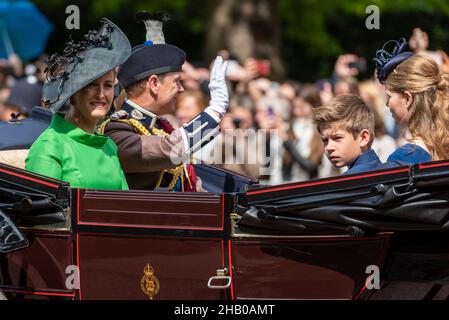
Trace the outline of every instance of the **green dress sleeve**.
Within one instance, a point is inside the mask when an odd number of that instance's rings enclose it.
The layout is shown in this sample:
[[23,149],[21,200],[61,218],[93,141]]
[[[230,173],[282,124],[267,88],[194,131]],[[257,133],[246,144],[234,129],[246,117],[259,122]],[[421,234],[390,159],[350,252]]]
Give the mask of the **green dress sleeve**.
[[109,138],[107,138],[105,149],[109,151],[107,153],[111,155],[111,160],[109,164],[111,170],[116,171],[110,176],[114,176],[119,179],[120,179],[121,190],[129,190],[129,187],[127,183],[126,177],[123,170],[119,160],[118,154],[118,150],[117,146],[113,140]]
[[121,180],[122,184],[122,190],[129,190],[129,186],[128,186],[126,178],[122,170],[121,170],[120,174],[122,181]]
[[44,175],[55,179],[62,180],[62,166],[61,159],[58,157],[61,153],[60,149],[61,145],[61,141],[57,141],[56,137],[48,134],[40,137],[31,147],[27,158],[26,159],[26,170],[36,173]]

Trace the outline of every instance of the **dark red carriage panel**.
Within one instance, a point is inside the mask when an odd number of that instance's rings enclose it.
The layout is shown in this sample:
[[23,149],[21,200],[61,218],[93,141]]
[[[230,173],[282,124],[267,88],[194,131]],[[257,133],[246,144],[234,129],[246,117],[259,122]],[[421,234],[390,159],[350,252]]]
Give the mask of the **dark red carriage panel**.
[[297,239],[253,239],[232,240],[233,292],[236,299],[351,299],[356,297],[359,292],[363,291],[366,279],[370,274],[366,274],[366,268],[371,265],[382,267],[385,253],[389,246],[390,235],[385,235],[372,238],[340,238],[324,237]]
[[[78,255],[79,259],[81,288],[80,295],[81,299],[140,299],[147,300],[151,298],[142,286],[146,276],[152,277],[153,290],[157,288],[157,292],[152,296],[153,300],[174,299],[190,300],[197,299],[225,299],[223,290],[209,289],[207,285],[209,278],[216,275],[218,269],[222,269],[224,262],[223,243],[222,239],[179,238],[148,236],[105,235],[81,234],[78,237]],[[152,275],[146,274],[147,266],[151,267]]]
[[78,200],[77,225],[147,228],[185,229],[202,230],[223,230],[224,226],[223,204],[222,197],[212,194],[139,192],[135,191],[125,192],[114,192],[87,190],[78,190]]
[[30,244],[27,248],[0,256],[1,266],[1,281],[3,290],[6,294],[23,298],[28,297],[34,299],[38,297],[55,297],[74,298],[74,292],[66,287],[66,283],[69,276],[66,272],[68,267],[74,264],[72,260],[72,252],[73,252],[71,235],[67,233],[46,234],[42,233],[25,232]]

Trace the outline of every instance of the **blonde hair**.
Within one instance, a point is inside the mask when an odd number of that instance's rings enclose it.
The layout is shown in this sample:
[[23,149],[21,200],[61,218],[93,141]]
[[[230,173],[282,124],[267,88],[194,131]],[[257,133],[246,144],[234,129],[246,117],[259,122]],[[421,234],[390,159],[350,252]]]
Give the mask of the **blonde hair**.
[[317,108],[313,109],[314,122],[316,123],[319,132],[322,133],[323,130],[336,126],[352,134],[355,140],[361,131],[365,129],[369,131],[370,137],[369,145],[370,147],[374,139],[374,115],[372,110],[359,96],[353,95],[344,95],[337,97]]
[[204,111],[208,103],[208,101],[205,95],[199,90],[187,90],[179,94],[176,101],[176,109],[178,109],[178,105],[182,103],[183,100],[189,97],[195,98],[194,99],[196,104],[197,104],[199,111],[200,112]]
[[407,116],[401,124],[406,126],[410,132],[412,139],[421,138],[430,153],[433,160],[449,159],[449,137],[448,133],[449,121],[449,74],[441,74],[437,63],[430,57],[423,55],[414,55],[400,64],[396,68],[387,78],[385,82],[386,89],[396,93],[402,94],[406,91],[410,92],[413,97],[412,103]]
[[376,83],[372,80],[367,80],[360,83],[359,87],[360,95],[367,105],[372,108],[374,113],[375,129],[375,137],[378,138],[383,136],[386,132],[385,123],[384,125],[385,109],[386,102],[385,99],[385,95],[381,93],[380,89]]

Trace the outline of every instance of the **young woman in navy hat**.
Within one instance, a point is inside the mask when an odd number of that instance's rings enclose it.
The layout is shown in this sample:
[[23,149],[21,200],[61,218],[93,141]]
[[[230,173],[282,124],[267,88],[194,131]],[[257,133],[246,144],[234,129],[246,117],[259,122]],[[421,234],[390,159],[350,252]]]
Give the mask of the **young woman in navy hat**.
[[[432,58],[425,55],[416,55],[406,50],[407,45],[405,39],[397,41],[388,41],[381,50],[377,51],[376,56],[373,60],[376,64],[377,75],[380,82],[384,84],[387,97],[387,105],[392,112],[396,121],[401,125],[404,135],[408,142],[389,156],[387,163],[393,166],[398,165],[410,165],[418,163],[449,158],[449,136],[447,131],[449,127],[449,75],[441,73],[437,64]],[[393,50],[390,52],[385,49],[390,45],[394,45]]]

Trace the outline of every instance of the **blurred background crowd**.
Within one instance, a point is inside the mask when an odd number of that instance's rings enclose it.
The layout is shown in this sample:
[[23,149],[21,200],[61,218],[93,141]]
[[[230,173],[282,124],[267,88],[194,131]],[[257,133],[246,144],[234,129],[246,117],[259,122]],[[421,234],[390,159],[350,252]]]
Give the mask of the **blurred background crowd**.
[[[387,106],[384,88],[377,80],[374,74],[370,77],[360,79],[360,75],[366,72],[370,57],[362,57],[348,53],[339,56],[335,62],[333,71],[328,77],[309,82],[301,82],[291,79],[279,82],[270,78],[270,61],[253,57],[240,61],[235,60],[228,51],[224,50],[218,53],[229,59],[227,75],[231,99],[229,111],[221,123],[222,134],[215,142],[213,151],[206,149],[198,156],[202,161],[219,163],[226,168],[242,174],[260,179],[269,184],[285,183],[338,175],[345,172],[334,168],[325,156],[322,142],[312,118],[313,109],[335,97],[347,94],[359,95],[374,110],[375,120],[375,137],[373,148],[383,163],[398,146],[407,142],[401,137],[400,130]],[[177,100],[177,115],[182,122],[188,122],[203,109],[207,100],[207,87],[203,84],[207,81],[208,69],[197,69],[189,65],[184,73],[184,91]],[[409,47],[417,53],[430,55],[446,73],[449,69],[449,59],[444,51],[428,51],[428,34],[418,28],[414,28],[409,39]]]
[[[183,124],[189,122],[208,105],[209,97],[208,85],[210,73],[210,62],[216,53],[228,60],[227,78],[230,95],[230,108],[221,123],[222,133],[208,147],[194,155],[196,160],[216,164],[244,175],[253,177],[271,185],[331,176],[340,174],[325,157],[321,138],[312,120],[312,110],[336,96],[347,94],[358,94],[373,109],[375,116],[375,139],[373,148],[383,162],[403,141],[400,136],[400,131],[386,105],[385,94],[381,84],[375,80],[371,59],[376,51],[368,55],[355,54],[357,46],[354,42],[354,51],[333,56],[332,66],[325,75],[319,63],[306,67],[321,70],[298,76],[288,70],[289,66],[296,67],[295,61],[286,64],[287,70],[280,67],[278,51],[251,50],[243,54],[239,48],[258,44],[245,43],[245,37],[237,43],[223,41],[220,47],[212,42],[204,42],[204,46],[218,49],[200,60],[196,50],[190,59],[190,50],[181,43],[173,43],[187,51],[189,62],[184,65],[182,83],[185,90],[177,98],[176,115]],[[12,53],[0,60],[0,121],[9,121],[30,116],[33,106],[39,105],[44,81],[47,55],[43,54],[25,61],[19,55]],[[427,54],[435,59],[442,69],[449,73],[449,58],[443,50],[429,50],[429,35],[419,28],[413,28],[401,36],[408,37],[410,48],[417,53]],[[213,14],[219,15],[226,9],[225,5],[235,1],[218,1]],[[259,5],[267,4],[266,10],[287,1],[267,1],[259,1]],[[215,29],[215,33],[206,39],[220,38],[219,29]],[[240,5],[240,15],[251,9]],[[378,45],[390,39],[384,35]],[[59,48],[62,44],[53,44],[50,49]],[[264,39],[273,42],[278,49],[276,39]],[[139,39],[143,39],[144,34],[142,26]],[[257,15],[264,16],[259,7]],[[166,42],[171,43],[169,31]],[[273,28],[270,34],[280,31]],[[111,19],[122,27],[120,21]],[[60,32],[65,37],[68,31]],[[242,1],[249,4],[255,1]],[[137,36],[133,33],[130,39]],[[124,25],[123,30],[128,33]]]
[[46,78],[44,71],[47,65],[47,55],[43,54],[29,63],[24,64],[17,54],[12,54],[6,59],[0,59],[0,121],[7,121],[11,119],[22,119],[30,116],[32,112],[33,106],[41,106],[42,87]]

